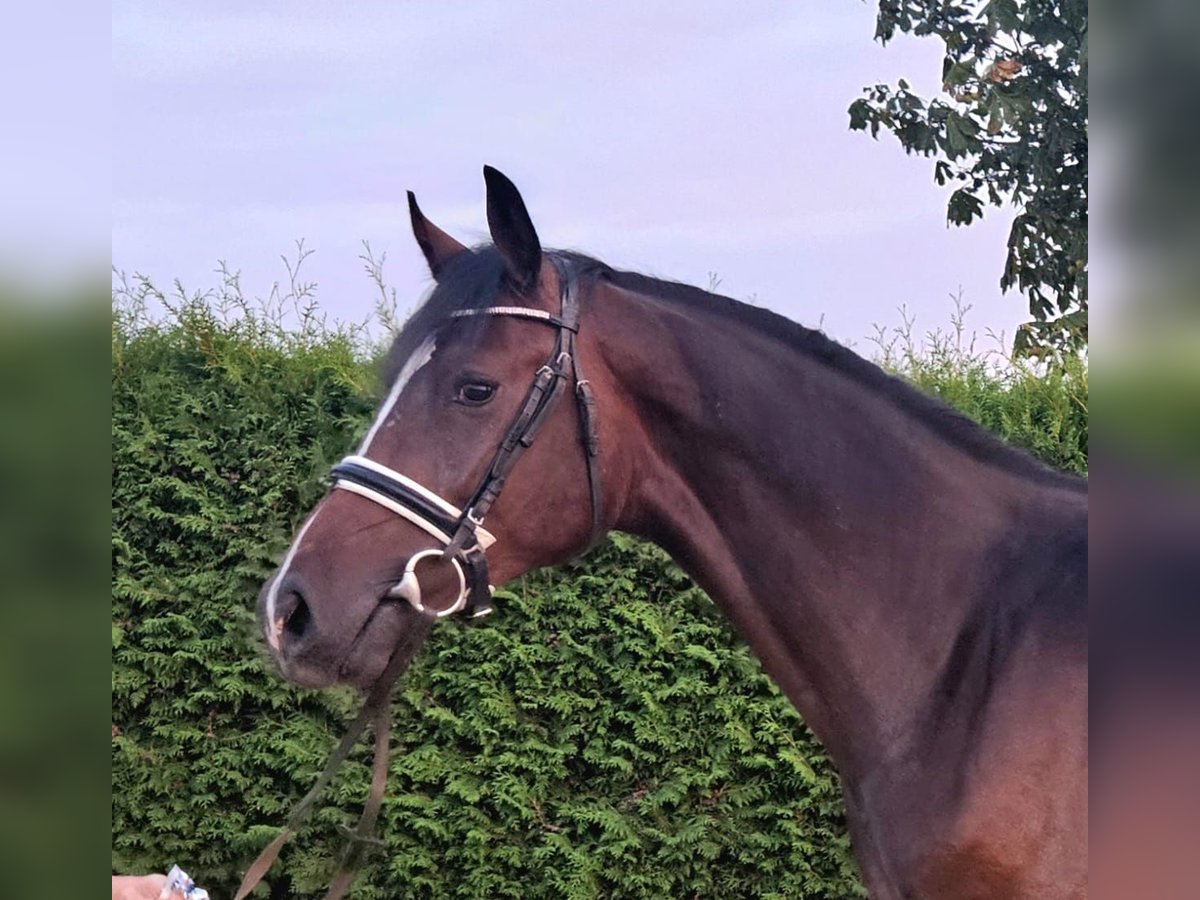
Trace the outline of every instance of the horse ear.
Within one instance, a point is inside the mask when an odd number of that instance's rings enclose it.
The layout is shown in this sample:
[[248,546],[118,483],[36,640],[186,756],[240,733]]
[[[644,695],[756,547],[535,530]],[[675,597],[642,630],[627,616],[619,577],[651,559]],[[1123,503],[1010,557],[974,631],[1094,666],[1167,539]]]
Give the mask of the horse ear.
[[426,259],[433,277],[436,281],[451,259],[468,248],[426,219],[420,209],[412,191],[407,191],[407,197],[414,236]]
[[542,258],[541,245],[525,205],[515,185],[504,175],[493,167],[484,165],[483,170],[487,192],[487,218],[493,242],[506,261],[510,278],[519,290],[527,290],[536,284]]

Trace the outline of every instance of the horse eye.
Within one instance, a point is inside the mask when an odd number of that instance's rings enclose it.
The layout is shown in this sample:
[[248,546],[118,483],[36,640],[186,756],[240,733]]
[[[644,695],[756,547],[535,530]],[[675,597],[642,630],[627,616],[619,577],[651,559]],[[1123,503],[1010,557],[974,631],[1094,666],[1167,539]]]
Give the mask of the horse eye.
[[468,405],[482,405],[488,403],[494,396],[496,389],[495,385],[478,382],[467,382],[459,386],[456,399],[458,402]]

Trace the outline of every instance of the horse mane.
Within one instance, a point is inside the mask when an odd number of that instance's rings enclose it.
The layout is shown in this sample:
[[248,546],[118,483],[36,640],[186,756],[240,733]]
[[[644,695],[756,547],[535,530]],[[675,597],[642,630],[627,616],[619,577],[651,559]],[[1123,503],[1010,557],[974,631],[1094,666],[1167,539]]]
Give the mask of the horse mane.
[[[546,253],[564,265],[570,276],[584,281],[605,281],[621,289],[693,308],[781,340],[798,352],[834,370],[878,394],[929,428],[932,432],[975,459],[1018,476],[1054,486],[1086,490],[1087,479],[1049,467],[1024,450],[1010,445],[970,418],[903,379],[889,373],[818,330],[811,329],[777,313],[683,283],[614,268],[594,258],[574,251],[552,250]],[[453,261],[426,302],[407,323],[391,352],[389,368],[397,369],[421,338],[453,311],[488,306],[503,289],[505,264],[497,249],[486,244]]]

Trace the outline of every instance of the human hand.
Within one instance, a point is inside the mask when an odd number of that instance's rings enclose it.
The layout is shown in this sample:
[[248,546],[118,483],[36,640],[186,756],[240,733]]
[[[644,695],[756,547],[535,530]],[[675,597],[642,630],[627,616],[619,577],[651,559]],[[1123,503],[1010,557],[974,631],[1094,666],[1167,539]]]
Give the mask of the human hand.
[[[139,876],[112,876],[112,900],[159,900],[167,881],[167,876],[160,874]],[[166,896],[172,900],[180,900],[183,895],[178,891],[172,891]]]

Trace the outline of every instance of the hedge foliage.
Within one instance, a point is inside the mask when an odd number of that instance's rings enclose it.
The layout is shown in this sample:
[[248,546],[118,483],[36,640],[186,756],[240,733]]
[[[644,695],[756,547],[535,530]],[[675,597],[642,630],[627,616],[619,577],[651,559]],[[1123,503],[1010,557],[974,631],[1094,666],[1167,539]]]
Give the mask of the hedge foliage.
[[[706,597],[655,548],[617,535],[586,559],[557,571],[534,573],[500,594],[497,613],[481,625],[443,624],[397,690],[393,762],[382,822],[387,851],[373,854],[355,889],[358,897],[844,897],[861,895],[849,849],[836,776],[815,741]],[[356,702],[347,692],[306,692],[284,685],[268,668],[253,625],[253,601],[301,516],[322,492],[325,473],[369,420],[374,370],[355,334],[311,324],[291,335],[255,314],[224,316],[195,300],[156,322],[126,302],[114,304],[112,339],[112,863],[114,872],[160,871],[177,862],[216,896],[230,895],[242,870],[312,783]],[[997,375],[979,360],[912,366],[913,377],[1057,465],[1083,468],[1086,458],[1086,369]],[[286,849],[269,882],[272,896],[307,896],[323,890],[341,845],[336,826],[353,823],[366,791],[370,750],[363,746],[344,769],[308,829]]]

